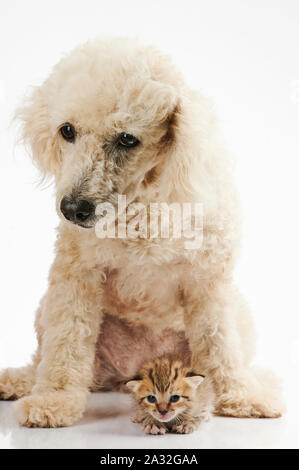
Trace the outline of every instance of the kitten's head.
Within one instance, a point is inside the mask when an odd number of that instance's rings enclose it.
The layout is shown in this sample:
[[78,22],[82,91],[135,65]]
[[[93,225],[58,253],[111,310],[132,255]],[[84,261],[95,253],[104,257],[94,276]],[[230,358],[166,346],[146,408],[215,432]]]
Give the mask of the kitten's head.
[[142,411],[149,414],[157,420],[161,422],[168,422],[176,418],[182,413],[188,410],[192,401],[195,397],[196,389],[204,379],[204,376],[194,374],[190,368],[184,366],[182,362],[178,360],[171,360],[167,358],[161,358],[145,365],[141,371],[139,376],[127,382],[127,386],[135,395],[136,402]]

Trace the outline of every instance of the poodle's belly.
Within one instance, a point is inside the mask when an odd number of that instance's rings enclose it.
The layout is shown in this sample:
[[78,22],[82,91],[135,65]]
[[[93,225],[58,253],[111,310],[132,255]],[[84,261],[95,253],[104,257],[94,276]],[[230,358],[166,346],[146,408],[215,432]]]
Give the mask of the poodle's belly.
[[190,354],[187,340],[183,331],[178,331],[171,328],[153,329],[143,324],[136,324],[122,318],[106,314],[101,327],[101,333],[98,340],[96,352],[94,382],[92,390],[107,390],[120,389],[123,383],[136,375],[144,363],[161,355],[174,353],[179,357],[185,356]]

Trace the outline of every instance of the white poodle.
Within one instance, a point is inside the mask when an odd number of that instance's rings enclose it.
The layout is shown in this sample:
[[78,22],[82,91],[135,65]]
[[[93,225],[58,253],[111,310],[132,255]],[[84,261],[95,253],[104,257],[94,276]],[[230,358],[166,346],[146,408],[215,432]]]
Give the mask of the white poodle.
[[[57,191],[57,209],[61,219],[56,246],[56,258],[49,274],[49,288],[37,311],[36,326],[39,346],[31,364],[24,368],[4,370],[0,376],[0,394],[3,399],[18,399],[14,406],[20,423],[27,426],[53,427],[70,425],[83,415],[89,391],[120,388],[123,382],[133,377],[145,361],[174,350],[180,355],[190,347],[194,369],[211,374],[216,392],[216,414],[238,417],[276,417],[281,415],[282,407],[275,379],[268,373],[257,373],[249,365],[253,355],[254,334],[247,306],[233,282],[233,270],[239,245],[240,231],[239,207],[231,174],[229,161],[218,137],[216,122],[211,105],[204,97],[190,89],[168,57],[153,48],[127,38],[90,42],[76,49],[56,66],[48,79],[33,94],[20,112],[25,140],[31,147],[33,157],[43,173],[54,177]],[[203,210],[203,242],[198,248],[187,249],[185,236],[153,237],[139,227],[142,220],[148,225],[149,206],[154,203],[201,203]],[[119,194],[126,197],[125,210],[128,216],[123,227],[117,214],[115,224],[118,237],[98,237],[94,227],[103,219],[104,212],[97,209],[103,203],[116,208]],[[131,202],[145,208],[137,223],[129,209]],[[125,230],[134,223],[135,234]]]

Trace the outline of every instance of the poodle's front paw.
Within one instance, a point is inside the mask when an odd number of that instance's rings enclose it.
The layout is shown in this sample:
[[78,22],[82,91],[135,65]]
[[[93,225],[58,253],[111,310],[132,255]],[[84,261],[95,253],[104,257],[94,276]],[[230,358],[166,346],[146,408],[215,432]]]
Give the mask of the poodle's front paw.
[[29,395],[29,396],[19,399],[14,405],[14,409],[20,424],[29,427],[57,427],[70,426],[81,417],[85,409],[86,403],[86,394],[78,391],[71,392],[59,391],[52,391]]
[[181,424],[172,426],[171,430],[176,433],[183,434],[191,433],[195,431],[197,428],[197,426],[193,423],[183,423]]
[[143,431],[148,434],[159,435],[163,435],[166,433],[166,429],[164,426],[160,426],[156,424],[148,424],[143,426]]

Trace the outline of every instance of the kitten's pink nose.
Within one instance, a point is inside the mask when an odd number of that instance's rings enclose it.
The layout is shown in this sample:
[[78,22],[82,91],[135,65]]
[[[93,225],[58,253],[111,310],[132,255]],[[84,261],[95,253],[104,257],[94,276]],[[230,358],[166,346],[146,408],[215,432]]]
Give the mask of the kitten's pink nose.
[[157,405],[158,411],[159,411],[161,415],[165,415],[167,413],[168,409],[168,404],[164,402],[162,403],[161,403]]

